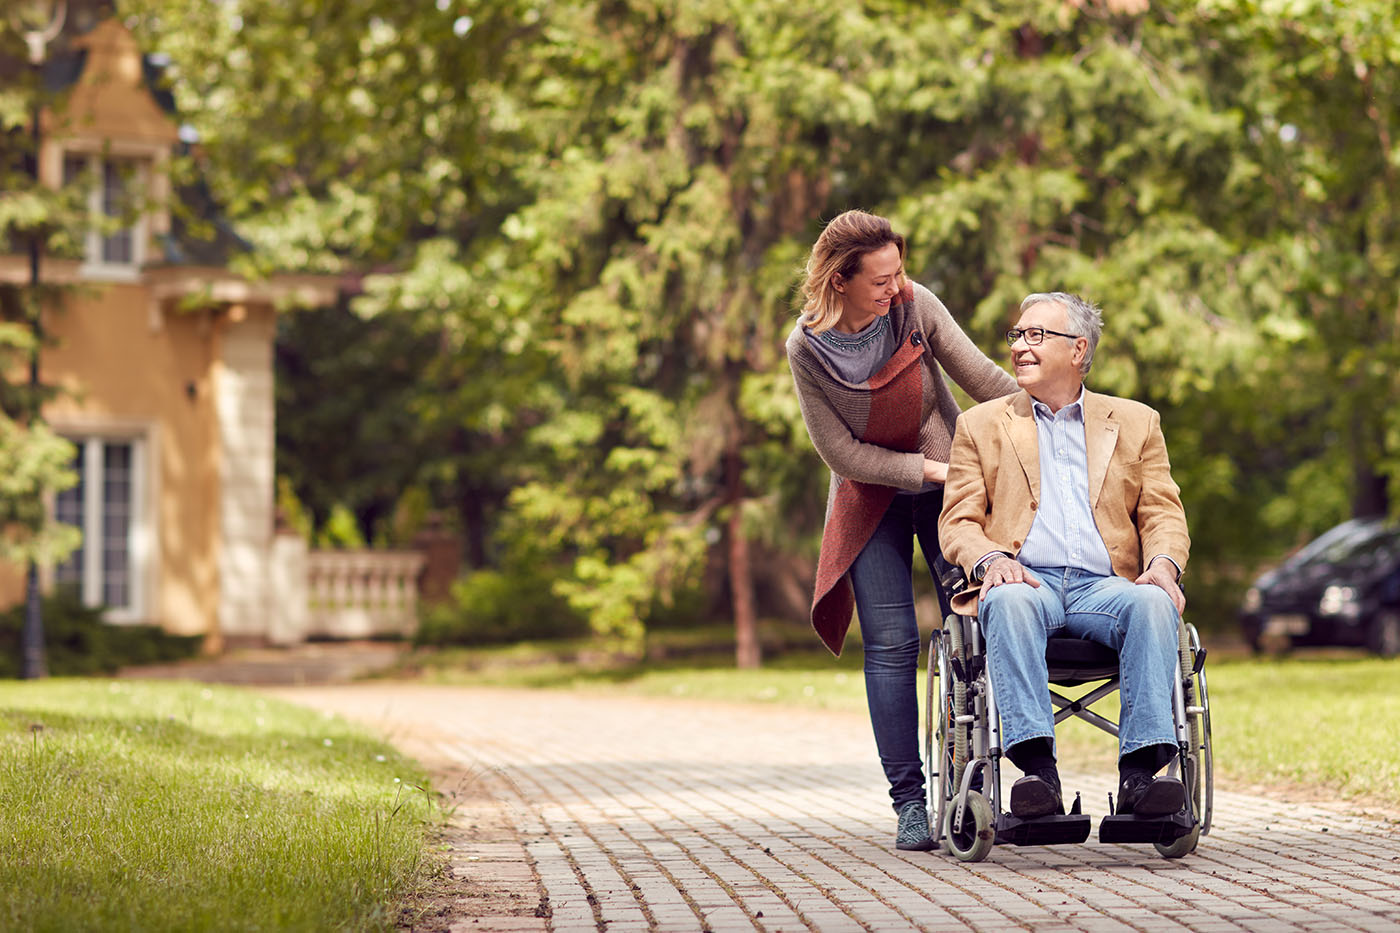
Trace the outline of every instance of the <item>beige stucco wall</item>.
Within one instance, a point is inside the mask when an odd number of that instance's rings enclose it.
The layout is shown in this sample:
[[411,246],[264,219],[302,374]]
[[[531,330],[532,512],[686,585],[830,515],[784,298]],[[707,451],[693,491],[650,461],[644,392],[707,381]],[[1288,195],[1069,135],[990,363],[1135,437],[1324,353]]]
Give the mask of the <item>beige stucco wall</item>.
[[[154,312],[147,288],[135,284],[90,284],[81,291],[70,293],[64,310],[48,315],[46,327],[57,343],[42,353],[41,377],[45,383],[63,387],[62,395],[45,408],[45,418],[59,430],[141,436],[147,443],[145,486],[154,538],[146,581],[147,619],[175,633],[212,635],[210,648],[220,646],[222,533],[223,475],[243,469],[261,479],[265,473],[267,529],[239,529],[240,540],[271,534],[271,400],[270,343],[274,313],[266,306],[244,306],[231,322],[228,309]],[[254,407],[267,410],[268,443],[257,450],[268,463],[231,465],[221,451],[217,389],[228,368],[216,359],[230,329],[237,335],[233,343],[244,344],[252,332],[266,342],[268,367]],[[23,598],[22,579],[15,573],[0,574],[0,600],[9,605]],[[259,515],[244,518],[261,525]]]
[[[42,350],[41,380],[64,390],[45,410],[44,418],[62,433],[144,440],[141,485],[146,526],[133,547],[148,549],[137,621],[155,622],[172,632],[209,635],[206,648],[217,652],[227,638],[267,638],[274,497],[274,411],[272,352],[276,304],[319,305],[335,299],[336,281],[316,275],[281,275],[253,284],[222,268],[151,265],[140,260],[159,255],[154,238],[169,230],[165,168],[178,135],[175,122],[161,110],[143,80],[139,47],[129,31],[113,17],[77,41],[87,52],[85,68],[60,111],[43,113],[40,177],[55,188],[61,182],[65,152],[150,160],[139,180],[151,200],[150,211],[138,224],[137,269],[46,258],[40,271],[44,283],[66,285],[63,308],[46,312],[45,330],[58,343]],[[24,597],[23,569],[0,564],[0,606],[13,605]],[[25,256],[0,255],[0,281],[26,285],[30,273]],[[201,295],[206,308],[179,309],[190,295]]]

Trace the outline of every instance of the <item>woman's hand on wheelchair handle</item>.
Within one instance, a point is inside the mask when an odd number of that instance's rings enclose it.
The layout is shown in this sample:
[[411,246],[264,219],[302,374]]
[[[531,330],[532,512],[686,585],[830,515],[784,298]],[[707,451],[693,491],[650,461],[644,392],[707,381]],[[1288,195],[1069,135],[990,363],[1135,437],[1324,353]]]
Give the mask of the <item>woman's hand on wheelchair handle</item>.
[[1026,583],[1037,588],[1042,584],[1023,564],[1011,558],[1003,556],[996,559],[988,565],[980,590],[979,599],[984,599],[991,588],[1006,583]]

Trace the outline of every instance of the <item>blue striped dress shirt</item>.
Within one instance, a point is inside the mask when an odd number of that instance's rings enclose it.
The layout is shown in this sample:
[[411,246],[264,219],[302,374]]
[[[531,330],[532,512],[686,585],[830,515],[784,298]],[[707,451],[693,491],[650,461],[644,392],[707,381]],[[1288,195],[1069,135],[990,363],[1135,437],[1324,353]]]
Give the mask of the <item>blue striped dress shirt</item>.
[[1032,399],[1032,407],[1037,428],[1041,495],[1035,517],[1018,556],[1022,564],[1034,567],[1070,567],[1103,576],[1114,575],[1108,551],[1094,520],[1089,500],[1087,454],[1082,388],[1078,400],[1053,413],[1045,404]]

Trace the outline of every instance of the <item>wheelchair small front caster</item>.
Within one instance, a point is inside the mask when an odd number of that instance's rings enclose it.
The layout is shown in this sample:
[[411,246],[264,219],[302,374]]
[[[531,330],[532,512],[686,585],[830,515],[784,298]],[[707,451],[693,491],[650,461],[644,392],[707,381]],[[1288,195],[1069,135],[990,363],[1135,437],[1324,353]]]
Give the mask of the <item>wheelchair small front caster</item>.
[[1154,847],[1161,856],[1168,859],[1179,859],[1194,851],[1197,845],[1201,831],[1200,823],[1198,823],[1186,834],[1168,844],[1154,843]]
[[961,829],[957,832],[953,832],[955,806],[947,806],[943,834],[943,843],[948,852],[960,860],[970,862],[985,860],[995,842],[995,821],[989,801],[980,793],[971,791],[967,794]]

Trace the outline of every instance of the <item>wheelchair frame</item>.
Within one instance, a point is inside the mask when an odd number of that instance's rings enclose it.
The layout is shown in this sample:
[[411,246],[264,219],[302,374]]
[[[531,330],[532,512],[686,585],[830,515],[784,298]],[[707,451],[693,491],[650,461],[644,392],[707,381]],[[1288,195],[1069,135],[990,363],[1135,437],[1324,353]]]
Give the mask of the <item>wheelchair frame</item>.
[[[1001,808],[1000,764],[1003,756],[995,692],[987,667],[980,625],[976,617],[951,614],[930,639],[925,714],[925,766],[935,834],[947,852],[964,861],[984,860],[995,844],[1035,845],[1084,842],[1090,832],[1090,818],[1081,812],[1078,796],[1067,814],[1022,821]],[[1213,803],[1213,769],[1209,699],[1204,665],[1206,654],[1194,625],[1179,621],[1179,645],[1172,701],[1178,753],[1168,766],[1167,775],[1180,776],[1186,789],[1187,805],[1183,812],[1161,819],[1111,813],[1100,823],[1099,837],[1102,842],[1152,843],[1163,858],[1178,859],[1195,850],[1200,835],[1209,833]],[[1052,636],[1047,647],[1050,698],[1055,709],[1055,725],[1075,716],[1116,737],[1119,724],[1089,708],[1119,689],[1119,667],[1113,649],[1070,636]],[[1084,695],[1071,700],[1054,689],[1098,683]],[[1073,642],[1074,653],[1091,655],[1067,663],[1056,643]],[[957,569],[954,591],[968,585]],[[980,790],[973,789],[980,774]]]

